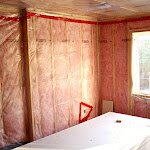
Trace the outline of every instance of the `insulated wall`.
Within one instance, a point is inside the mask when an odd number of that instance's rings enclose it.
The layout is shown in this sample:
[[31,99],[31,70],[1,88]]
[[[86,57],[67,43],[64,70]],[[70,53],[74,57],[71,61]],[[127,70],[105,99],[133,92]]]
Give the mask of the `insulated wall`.
[[[1,20],[0,25],[1,46],[0,55],[0,98],[1,102],[0,109],[1,114],[0,125],[0,147],[8,145],[12,143],[21,142],[26,142],[29,137],[28,132],[26,133],[31,126],[28,121],[32,118],[33,135],[33,139],[36,140],[62,130],[75,125],[79,123],[79,107],[81,101],[93,106],[93,109],[89,118],[90,119],[98,115],[99,103],[99,82],[98,73],[99,75],[98,66],[99,59],[98,44],[98,26],[93,24],[76,23],[44,18],[34,16],[27,20],[27,41],[24,34],[21,33],[26,31],[22,20],[18,21]],[[31,94],[31,102],[27,101],[27,97],[28,90]],[[29,78],[25,76],[28,75],[24,70],[29,72]],[[27,43],[28,49],[24,48]],[[7,17],[8,14],[1,14]],[[29,53],[24,53],[26,49]],[[30,87],[26,84],[30,83]],[[31,81],[24,81],[28,79]],[[86,113],[89,112],[87,108]],[[30,62],[24,62],[28,60]]]
[[[145,21],[140,21],[127,23],[123,23],[104,25],[100,25],[100,65],[101,97],[101,101],[106,100],[113,101],[114,103],[114,111],[116,112],[128,114],[129,96],[127,95],[130,95],[129,90],[129,84],[128,73],[129,73],[128,69],[128,65],[130,65],[128,61],[129,60],[128,55],[128,46],[129,48],[128,41],[132,39],[128,39],[128,32],[129,30],[138,29],[142,29],[149,28],[150,26],[150,21],[149,20]],[[134,110],[133,114],[137,116],[144,117],[150,117],[149,114],[150,114],[149,107],[149,99],[147,98],[143,98],[135,96],[132,95],[131,99],[133,100],[133,110]]]
[[[30,58],[30,70],[32,101],[34,129],[34,139],[38,139],[59,131],[63,130],[74,125],[78,124],[79,120],[79,107],[81,101],[93,106],[93,110],[92,111],[89,119],[94,117],[98,115],[99,96],[98,73],[98,49],[97,45],[98,35],[97,36],[98,26],[89,24],[69,22],[38,17],[34,16],[36,17],[31,17],[28,21],[29,44]],[[88,112],[88,108],[86,111]]]
[[[150,118],[150,98],[135,96],[132,97],[134,104],[134,115],[141,117],[148,118]],[[139,29],[137,30],[150,28],[150,20],[144,20],[146,21],[142,21],[132,22],[127,25],[129,26],[128,29],[130,30]]]
[[[2,147],[8,145],[12,143],[21,142],[25,142],[26,140],[26,119],[25,117],[27,112],[26,108],[25,95],[25,87],[24,75],[23,66],[24,62],[22,56],[23,49],[22,48],[23,42],[22,44],[21,28],[21,24],[17,21],[10,21],[0,20],[0,74],[0,112],[1,116],[0,121],[0,147]],[[0,15],[13,16],[15,15],[13,14],[0,14]]]

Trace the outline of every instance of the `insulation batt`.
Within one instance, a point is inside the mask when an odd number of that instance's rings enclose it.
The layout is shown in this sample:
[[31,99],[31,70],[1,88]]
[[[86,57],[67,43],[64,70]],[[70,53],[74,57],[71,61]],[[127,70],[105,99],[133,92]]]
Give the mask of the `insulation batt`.
[[[127,34],[128,34],[128,30],[140,29],[149,28],[150,26],[150,22],[149,20],[146,20],[142,21],[138,21],[134,22],[122,23],[107,25],[100,25],[100,69],[101,75],[100,73],[101,89],[101,101],[105,100],[109,100],[114,102],[114,111],[117,112],[126,114],[127,113],[128,103],[128,45],[127,41],[129,40]],[[146,118],[150,118],[150,111],[149,106],[150,108],[149,98],[139,97],[132,95],[133,104],[134,110],[133,115]]]
[[79,120],[79,105],[81,101],[83,101],[94,107],[92,112],[90,118],[92,118],[98,115],[98,100],[99,98],[95,92],[99,93],[98,92],[98,73],[97,30],[97,25],[83,24],[62,21],[60,20],[54,20],[42,18],[31,17],[29,20],[30,62],[31,76],[31,86],[33,106],[34,126],[34,130],[35,140],[40,138],[65,129],[71,126],[78,124]]
[[[24,82],[23,69],[22,50],[22,45],[21,38],[22,38],[20,30],[21,30],[21,26],[20,22],[16,21],[8,21],[0,20],[0,40],[1,38],[0,45],[0,104],[0,110],[1,114],[0,123],[0,147],[2,147],[8,145],[12,143],[21,142],[25,142],[26,140],[26,132],[25,123],[26,119],[25,118],[26,112],[25,97],[24,92],[25,94]],[[7,18],[9,16],[14,16],[14,14],[6,14]]]
[[[33,116],[34,140],[36,140],[62,130],[74,125],[78,124],[79,110],[79,105],[81,101],[93,106],[93,109],[89,119],[94,118],[101,111],[101,107],[99,107],[99,99],[101,94],[101,101],[106,100],[114,101],[114,112],[127,113],[128,99],[128,54],[126,38],[127,38],[127,28],[132,29],[137,29],[148,28],[150,21],[148,20],[138,22],[122,23],[111,25],[99,25],[100,31],[100,35],[98,35],[98,26],[89,24],[62,21],[36,17],[35,16],[28,19],[29,61],[30,76],[31,82],[31,91]],[[0,122],[0,147],[19,142],[25,142],[27,139],[26,129],[28,124],[27,119],[28,118],[27,113],[25,87],[26,85],[24,69],[24,50],[22,36],[22,22],[14,21],[8,21],[0,20],[0,104],[0,113],[1,117]],[[138,98],[133,95],[134,105],[134,115],[145,117],[150,117],[149,107],[150,107],[149,99],[143,98]],[[0,14],[7,16],[17,16],[14,14]],[[98,46],[100,41],[100,49]],[[99,93],[99,85],[101,89]],[[100,60],[100,65],[97,64]]]

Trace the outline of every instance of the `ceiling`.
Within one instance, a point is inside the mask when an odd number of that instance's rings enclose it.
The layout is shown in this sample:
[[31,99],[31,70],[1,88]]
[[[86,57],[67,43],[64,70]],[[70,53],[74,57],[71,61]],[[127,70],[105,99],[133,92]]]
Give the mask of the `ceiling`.
[[[149,16],[150,14],[150,0],[0,0],[0,6],[3,7],[12,7],[21,9],[25,8],[42,9],[40,10],[51,11],[56,12],[69,14],[74,15],[79,15],[92,17],[100,19],[98,20],[101,21],[108,21],[130,18],[145,16]],[[85,11],[84,9],[94,6],[94,5],[103,4],[103,3],[107,3],[113,6],[112,8],[108,8],[102,9],[98,11]]]

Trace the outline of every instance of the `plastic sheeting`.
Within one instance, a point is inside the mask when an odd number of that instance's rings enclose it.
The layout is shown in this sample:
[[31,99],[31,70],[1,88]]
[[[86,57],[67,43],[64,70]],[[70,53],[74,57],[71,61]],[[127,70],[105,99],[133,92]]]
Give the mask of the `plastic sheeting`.
[[[81,101],[93,106],[93,109],[89,119],[98,115],[99,103],[98,62],[97,31],[97,25],[60,21],[62,20],[54,20],[46,18],[42,18],[34,16],[27,20],[27,24],[29,56],[29,64],[31,100],[32,116],[27,116],[25,84],[26,84],[24,70],[24,42],[22,34],[22,21],[8,21],[0,20],[0,38],[2,39],[0,45],[1,49],[0,50],[0,99],[1,104],[0,110],[2,118],[0,120],[0,147],[19,142],[26,142],[28,135],[26,135],[26,130],[29,126],[28,117],[33,117],[33,132],[34,140],[36,140],[62,130],[79,123],[79,107]],[[12,14],[1,14],[4,16],[9,16]],[[86,110],[86,111],[88,115],[88,110]]]
[[79,120],[79,105],[81,101],[83,101],[93,106],[94,108],[90,116],[92,118],[98,115],[98,102],[99,98],[98,93],[98,68],[97,35],[97,25],[83,24],[47,19],[48,18],[31,17],[29,20],[29,42],[30,55],[30,60],[32,87],[32,95],[34,118],[35,140],[45,136],[62,130],[74,125],[78,124]]
[[[22,142],[26,141],[25,116],[26,112],[25,99],[25,95],[24,80],[23,73],[24,75],[23,68],[22,49],[21,28],[21,24],[17,21],[8,21],[0,20],[0,40],[1,38],[0,45],[0,86],[1,84],[0,93],[0,101],[1,105],[0,110],[1,114],[0,123],[0,147],[2,147],[10,144],[11,143],[15,143],[19,141]],[[13,17],[17,15],[15,14],[3,14],[1,13],[0,15],[4,15],[8,17]]]
[[[44,136],[54,133],[54,118],[53,111],[52,86],[52,54],[50,53],[51,49],[51,43],[50,28],[50,24],[49,20],[45,20],[41,18],[31,18],[29,21],[29,43],[30,59],[30,63],[31,75],[30,73],[31,78],[32,96],[34,116],[34,126],[35,134],[34,132],[35,137],[33,138],[38,139]],[[44,28],[46,30],[41,30]],[[50,31],[48,32],[43,32],[45,31]]]
[[[80,24],[76,23],[68,23],[68,42],[69,60],[69,64],[70,72],[69,70],[70,82],[70,98],[72,99],[71,102],[71,124],[72,126],[78,124],[79,120],[79,104],[81,101],[82,96],[81,81],[82,83],[81,76],[81,53],[80,48],[81,50],[80,39]],[[72,30],[73,29],[75,30]]]

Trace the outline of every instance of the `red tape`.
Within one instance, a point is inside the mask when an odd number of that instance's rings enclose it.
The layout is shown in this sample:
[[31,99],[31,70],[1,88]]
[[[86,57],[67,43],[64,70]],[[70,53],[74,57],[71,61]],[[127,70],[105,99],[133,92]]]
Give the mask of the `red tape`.
[[60,17],[51,16],[43,15],[31,12],[27,12],[26,16],[21,18],[19,17],[12,17],[0,16],[1,21],[2,20],[9,21],[21,21],[27,18],[28,19],[30,19],[32,16],[44,18],[51,19],[66,21],[70,22],[83,23],[89,24],[93,24],[97,25],[95,24],[102,25],[113,24],[122,23],[133,22],[146,20],[150,20],[150,16],[142,17],[138,18],[134,18],[130,19],[120,20],[105,22],[97,22],[89,21],[79,20],[66,18]]
[[[80,105],[79,118],[79,123],[81,123],[87,121],[88,117],[89,117],[91,112],[93,108],[94,107],[83,102],[81,102]],[[91,109],[90,110],[87,116],[82,119],[81,118],[81,107],[82,105],[87,107]]]
[[16,17],[12,17],[0,16],[0,20],[11,21],[20,21],[21,19],[22,18]]
[[97,24],[101,25],[114,24],[122,23],[133,22],[139,21],[150,20],[150,16],[145,16],[147,17],[134,18],[122,20],[111,21],[107,22],[100,22]]
[[44,18],[58,20],[72,22],[80,23],[93,24],[97,24],[97,22],[87,21],[72,19],[60,17],[50,16],[38,14],[30,12],[28,12],[27,15],[28,17],[26,18],[31,18],[29,17],[34,16]]

